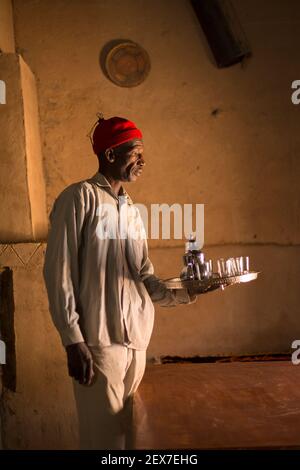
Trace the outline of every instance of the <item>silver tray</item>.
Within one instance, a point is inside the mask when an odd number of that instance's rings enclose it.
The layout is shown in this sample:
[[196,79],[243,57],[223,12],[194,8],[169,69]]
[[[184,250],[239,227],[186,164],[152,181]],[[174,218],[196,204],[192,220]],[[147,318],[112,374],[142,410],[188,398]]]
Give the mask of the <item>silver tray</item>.
[[207,289],[211,287],[224,286],[228,286],[233,285],[239,283],[244,283],[252,281],[257,279],[259,272],[252,271],[241,275],[221,277],[216,273],[210,278],[206,280],[185,280],[178,278],[172,278],[164,280],[167,288],[176,289],[189,288],[200,288]]

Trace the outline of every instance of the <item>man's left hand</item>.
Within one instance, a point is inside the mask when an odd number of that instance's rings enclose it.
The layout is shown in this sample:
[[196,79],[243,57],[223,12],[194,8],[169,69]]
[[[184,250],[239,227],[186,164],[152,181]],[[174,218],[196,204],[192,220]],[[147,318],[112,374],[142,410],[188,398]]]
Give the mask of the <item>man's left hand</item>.
[[198,288],[192,287],[188,288],[188,292],[191,297],[192,297],[210,292],[214,291],[221,288],[221,285],[214,285],[207,288],[200,287]]

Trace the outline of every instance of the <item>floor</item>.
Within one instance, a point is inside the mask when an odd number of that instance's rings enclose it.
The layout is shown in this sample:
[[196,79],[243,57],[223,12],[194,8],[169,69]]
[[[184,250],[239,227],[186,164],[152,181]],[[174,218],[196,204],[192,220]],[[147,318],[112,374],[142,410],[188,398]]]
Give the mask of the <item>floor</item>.
[[202,363],[197,364],[185,363],[154,365],[148,365],[142,384],[135,396],[133,409],[134,425],[134,447],[138,449],[180,449],[184,448],[201,449],[258,448],[300,448],[300,366],[295,366],[289,361],[266,362]]

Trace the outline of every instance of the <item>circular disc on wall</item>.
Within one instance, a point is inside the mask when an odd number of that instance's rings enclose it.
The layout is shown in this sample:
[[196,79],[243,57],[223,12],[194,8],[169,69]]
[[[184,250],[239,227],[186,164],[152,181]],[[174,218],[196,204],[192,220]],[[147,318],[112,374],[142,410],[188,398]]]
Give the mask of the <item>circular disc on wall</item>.
[[135,43],[131,42],[124,42],[112,48],[108,53],[105,60],[105,68],[108,76],[112,82],[119,86],[126,87],[133,87],[142,83],[146,78],[150,70],[150,59],[148,54],[142,47]]

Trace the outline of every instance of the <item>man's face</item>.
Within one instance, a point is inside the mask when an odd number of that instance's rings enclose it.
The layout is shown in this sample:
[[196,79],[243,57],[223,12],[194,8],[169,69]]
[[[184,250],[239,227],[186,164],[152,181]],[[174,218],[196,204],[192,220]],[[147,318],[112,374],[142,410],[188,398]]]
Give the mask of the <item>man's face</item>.
[[145,162],[143,155],[144,148],[143,144],[141,140],[135,139],[112,149],[115,156],[114,162],[112,166],[113,176],[117,179],[124,182],[131,182],[136,181],[139,176],[141,175]]

